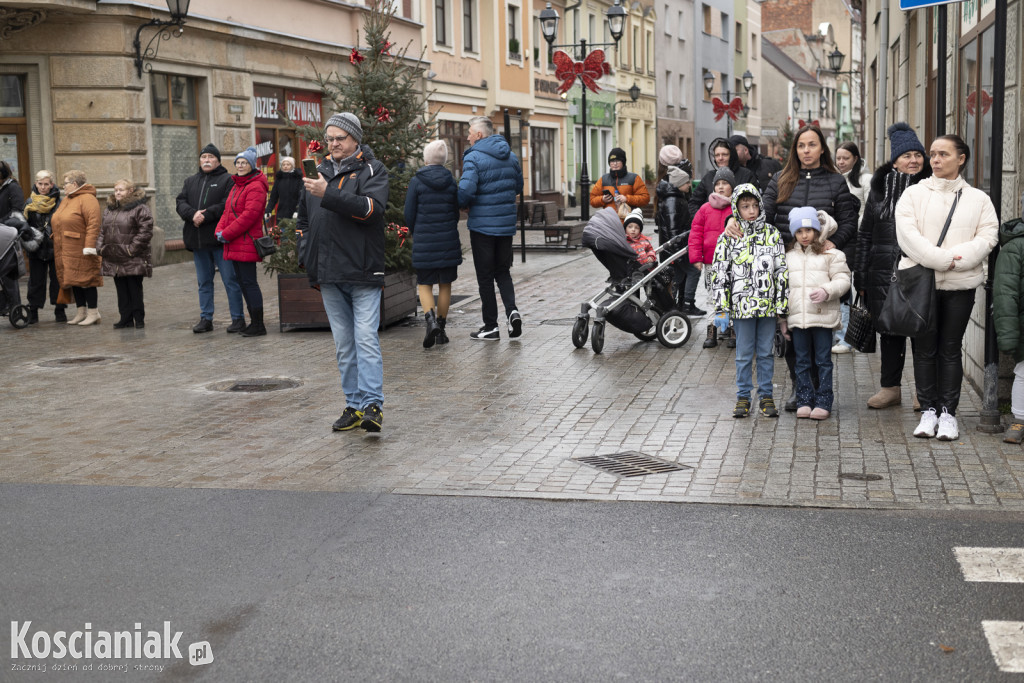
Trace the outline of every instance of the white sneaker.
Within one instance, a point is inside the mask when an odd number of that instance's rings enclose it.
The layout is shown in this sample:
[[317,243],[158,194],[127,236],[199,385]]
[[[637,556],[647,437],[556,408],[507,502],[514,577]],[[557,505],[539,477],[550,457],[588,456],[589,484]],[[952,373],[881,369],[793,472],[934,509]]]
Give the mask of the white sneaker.
[[[931,438],[935,436],[937,427],[939,422],[938,418],[934,409],[929,409],[922,412],[919,424],[913,433],[913,437],[924,438]],[[954,421],[954,432],[955,430],[955,419]]]
[[853,347],[843,342],[835,344],[831,349],[831,353],[836,354],[841,354],[850,353]]
[[942,413],[938,418],[937,440],[950,441],[958,439],[959,434],[957,421],[955,416],[949,414],[944,407]]

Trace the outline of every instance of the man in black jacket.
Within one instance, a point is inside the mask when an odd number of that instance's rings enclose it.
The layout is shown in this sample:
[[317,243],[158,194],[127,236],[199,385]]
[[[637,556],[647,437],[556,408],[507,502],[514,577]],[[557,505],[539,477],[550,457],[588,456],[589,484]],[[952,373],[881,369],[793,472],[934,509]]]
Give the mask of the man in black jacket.
[[733,135],[728,140],[735,150],[741,166],[743,166],[753,174],[754,178],[752,182],[763,195],[772,177],[782,169],[781,165],[776,159],[760,156],[756,148],[751,146],[745,136],[739,135]]
[[201,319],[193,328],[194,333],[212,332],[213,326],[214,303],[213,280],[215,270],[219,270],[228,299],[232,322],[227,329],[227,333],[237,333],[245,329],[242,292],[235,276],[232,262],[223,259],[223,245],[215,238],[215,229],[224,209],[227,198],[233,185],[232,177],[221,164],[220,151],[211,143],[202,149],[199,161],[200,171],[185,180],[183,188],[176,200],[176,211],[183,220],[183,240],[187,249],[192,252],[197,274]]
[[300,198],[297,225],[308,237],[302,257],[311,285],[320,289],[336,346],[336,357],[347,406],[332,427],[336,431],[346,431],[361,427],[368,432],[380,432],[383,420],[383,363],[378,334],[385,265],[385,228],[384,211],[389,197],[389,177],[386,167],[374,157],[369,147],[360,144],[363,130],[356,115],[346,112],[331,115],[325,130],[325,141],[330,154],[319,166],[317,179],[304,178],[304,189]]

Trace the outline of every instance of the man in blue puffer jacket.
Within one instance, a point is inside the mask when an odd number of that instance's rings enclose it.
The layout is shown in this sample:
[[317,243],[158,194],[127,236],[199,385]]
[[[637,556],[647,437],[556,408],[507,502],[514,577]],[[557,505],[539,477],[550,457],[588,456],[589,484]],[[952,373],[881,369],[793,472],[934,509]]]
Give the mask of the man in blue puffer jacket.
[[468,140],[471,146],[464,154],[463,170],[458,189],[459,206],[469,208],[468,228],[481,301],[483,326],[470,336],[477,340],[498,340],[500,336],[497,320],[498,313],[494,287],[496,282],[506,311],[509,337],[519,337],[522,332],[522,319],[516,307],[514,289],[510,271],[513,258],[512,245],[517,226],[517,211],[516,196],[523,192],[523,176],[520,162],[503,136],[494,134],[493,123],[486,117],[471,118]]

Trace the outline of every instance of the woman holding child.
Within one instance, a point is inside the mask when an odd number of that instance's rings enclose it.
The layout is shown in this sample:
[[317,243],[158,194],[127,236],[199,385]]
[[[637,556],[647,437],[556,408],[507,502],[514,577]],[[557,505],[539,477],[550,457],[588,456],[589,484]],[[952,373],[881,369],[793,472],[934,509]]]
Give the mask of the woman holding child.
[[988,256],[998,241],[998,217],[987,193],[969,185],[960,174],[970,157],[970,149],[958,135],[944,135],[935,139],[930,146],[930,158],[933,175],[906,190],[896,207],[895,216],[897,240],[904,255],[899,264],[900,269],[920,264],[934,271],[936,292],[935,331],[913,338],[913,360],[917,397],[921,407],[921,420],[912,434],[916,437],[951,441],[959,437],[956,415],[963,377],[962,342],[974,306],[976,290],[984,281],[984,267]]
[[[794,238],[789,229],[789,214],[794,208],[810,206],[819,212],[819,221],[825,213],[836,221],[837,229],[824,244],[825,248],[844,250],[856,237],[859,202],[850,191],[845,178],[836,168],[822,132],[818,126],[810,125],[799,129],[794,137],[785,167],[771,181],[764,194],[765,221],[778,228],[786,244],[790,244]],[[786,358],[793,389],[785,404],[785,410],[792,412],[797,409],[796,390],[795,351],[790,343],[787,347]],[[817,379],[817,371],[812,367],[811,376]],[[735,235],[736,227],[729,227]]]

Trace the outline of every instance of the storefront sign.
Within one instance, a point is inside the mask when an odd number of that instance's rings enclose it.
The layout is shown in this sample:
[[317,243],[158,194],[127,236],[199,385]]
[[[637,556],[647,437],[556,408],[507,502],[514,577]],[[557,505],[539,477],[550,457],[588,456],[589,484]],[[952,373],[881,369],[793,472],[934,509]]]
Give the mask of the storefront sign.
[[255,86],[253,100],[255,123],[260,124],[282,124],[284,120],[280,119],[280,108],[284,102],[284,89],[261,86]]

